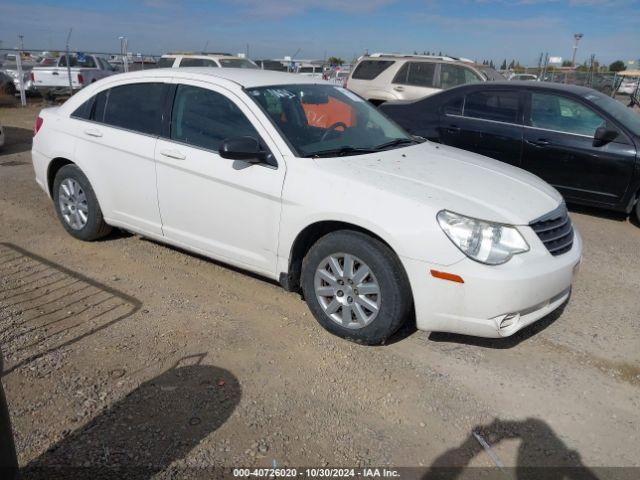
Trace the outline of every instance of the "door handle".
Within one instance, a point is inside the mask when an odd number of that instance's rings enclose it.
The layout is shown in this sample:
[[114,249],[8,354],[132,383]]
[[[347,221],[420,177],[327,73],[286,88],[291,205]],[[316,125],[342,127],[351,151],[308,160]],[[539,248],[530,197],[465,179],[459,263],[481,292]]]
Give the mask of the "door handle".
[[86,134],[86,135],[94,137],[102,137],[103,133],[98,130],[94,129],[88,129],[83,132]]
[[161,150],[160,153],[162,155],[173,159],[182,160],[186,159],[186,155],[176,150]]
[[526,140],[527,143],[534,146],[539,147],[543,147],[550,146],[551,142],[545,139],[539,139],[537,140]]
[[52,75],[56,75],[56,76],[60,74],[57,72],[52,72]]
[[461,129],[461,128],[455,125],[453,125],[445,127],[445,131],[449,133],[454,134],[460,133]]
[[394,86],[393,88],[395,91],[399,91],[400,92],[404,91],[404,87],[400,86]]

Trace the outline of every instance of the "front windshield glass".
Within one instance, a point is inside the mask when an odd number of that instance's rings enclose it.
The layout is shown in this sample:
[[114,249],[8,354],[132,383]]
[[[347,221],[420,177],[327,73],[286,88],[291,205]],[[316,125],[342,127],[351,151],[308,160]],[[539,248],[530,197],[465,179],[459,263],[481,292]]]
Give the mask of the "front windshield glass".
[[372,152],[418,142],[398,126],[389,120],[368,102],[342,87],[330,85],[299,84],[254,88],[248,89],[247,93],[259,104],[299,156],[304,157],[337,156],[352,155]]
[[260,68],[256,64],[249,60],[245,59],[235,59],[221,58],[218,60],[223,68],[235,68],[256,69]]
[[640,136],[640,115],[631,108],[627,107],[620,102],[608,96],[596,91],[592,91],[584,95],[584,98],[592,102],[607,112],[627,128],[632,131],[635,135]]

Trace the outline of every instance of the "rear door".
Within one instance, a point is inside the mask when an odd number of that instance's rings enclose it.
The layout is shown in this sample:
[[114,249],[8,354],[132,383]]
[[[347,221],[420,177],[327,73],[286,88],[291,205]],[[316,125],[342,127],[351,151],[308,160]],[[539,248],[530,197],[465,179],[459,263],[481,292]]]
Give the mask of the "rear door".
[[151,82],[146,81],[118,86],[102,91],[73,113],[72,120],[77,123],[78,139],[75,155],[97,194],[105,217],[109,221],[142,233],[162,234],[156,187],[156,170],[154,156],[155,147],[161,124],[161,117],[168,85],[157,81]]
[[521,93],[516,90],[505,90],[483,89],[467,93],[462,103],[458,97],[444,106],[440,128],[440,138],[443,143],[474,152],[514,165],[519,166],[521,162],[523,131],[522,119],[523,101]]
[[399,69],[392,82],[392,88],[396,97],[402,100],[412,100],[421,98],[430,95],[439,91],[435,84],[437,62],[416,62],[408,61]]
[[[558,189],[567,200],[573,201],[613,205],[621,201],[628,187],[633,175],[636,150],[632,141],[608,119],[589,105],[573,97],[566,96],[553,92],[532,92],[528,97],[524,137],[523,168],[539,176]],[[613,141],[604,145],[594,145],[594,136],[596,129],[602,126],[620,131],[618,137]]]
[[[168,127],[158,142],[156,152],[158,197],[165,236],[178,243],[232,264],[273,276],[275,271],[278,233],[281,207],[281,193],[285,175],[285,165],[268,135],[248,106],[233,93],[221,87],[204,82],[180,80],[176,86]],[[249,135],[260,140],[274,155],[274,165],[254,164],[222,158],[218,152],[223,139]]]

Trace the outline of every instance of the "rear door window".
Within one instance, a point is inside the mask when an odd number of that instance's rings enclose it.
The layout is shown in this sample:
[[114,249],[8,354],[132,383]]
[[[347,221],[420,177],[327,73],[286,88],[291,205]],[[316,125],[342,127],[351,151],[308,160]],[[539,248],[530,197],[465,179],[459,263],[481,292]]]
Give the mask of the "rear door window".
[[158,68],[169,68],[173,66],[175,59],[173,58],[160,58],[156,64],[157,69]]
[[[159,131],[166,89],[164,83],[137,83],[112,88],[108,92],[102,122],[109,125],[151,135],[157,135]],[[96,102],[94,117],[96,121],[100,121],[100,105]]]
[[433,87],[435,74],[436,64],[431,62],[408,62],[403,65],[394,78],[393,83],[403,84],[407,85],[423,87]]
[[396,62],[395,61],[379,60],[364,60],[358,64],[353,73],[352,78],[362,80],[370,80],[374,79]]
[[460,65],[441,63],[440,70],[440,88],[446,89],[461,85],[480,82],[481,78],[468,68]]
[[179,142],[213,151],[218,151],[222,141],[228,138],[243,136],[249,136],[259,139],[259,135],[251,123],[238,107],[230,100],[222,94],[207,89],[186,85],[179,85],[177,89],[172,110],[170,138]]
[[467,95],[465,101],[463,115],[467,117],[497,121],[509,123],[520,123],[520,96],[518,92],[502,91],[479,91]]
[[180,67],[216,67],[218,66],[214,61],[209,59],[189,58],[182,58],[180,62]]

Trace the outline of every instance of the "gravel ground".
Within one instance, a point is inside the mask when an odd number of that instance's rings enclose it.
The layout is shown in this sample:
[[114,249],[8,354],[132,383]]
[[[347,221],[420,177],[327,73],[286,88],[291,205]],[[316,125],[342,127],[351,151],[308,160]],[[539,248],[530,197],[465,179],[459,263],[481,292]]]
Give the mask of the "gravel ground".
[[573,212],[572,217],[585,242],[585,258],[568,307],[508,339],[494,340],[405,330],[386,346],[368,348],[331,336],[317,325],[300,297],[254,275],[129,234],[115,233],[105,240],[87,244],[69,237],[56,220],[51,202],[35,184],[30,159],[31,130],[38,107],[0,109],[0,120],[7,128],[7,145],[0,152],[0,339],[5,359],[4,383],[12,417],[20,464],[30,473],[45,465],[145,467],[152,473],[184,471],[184,467],[298,465],[493,466],[495,460],[480,446],[474,431],[490,444],[494,455],[506,466],[640,466],[640,267],[640,229],[625,219],[595,211]]

